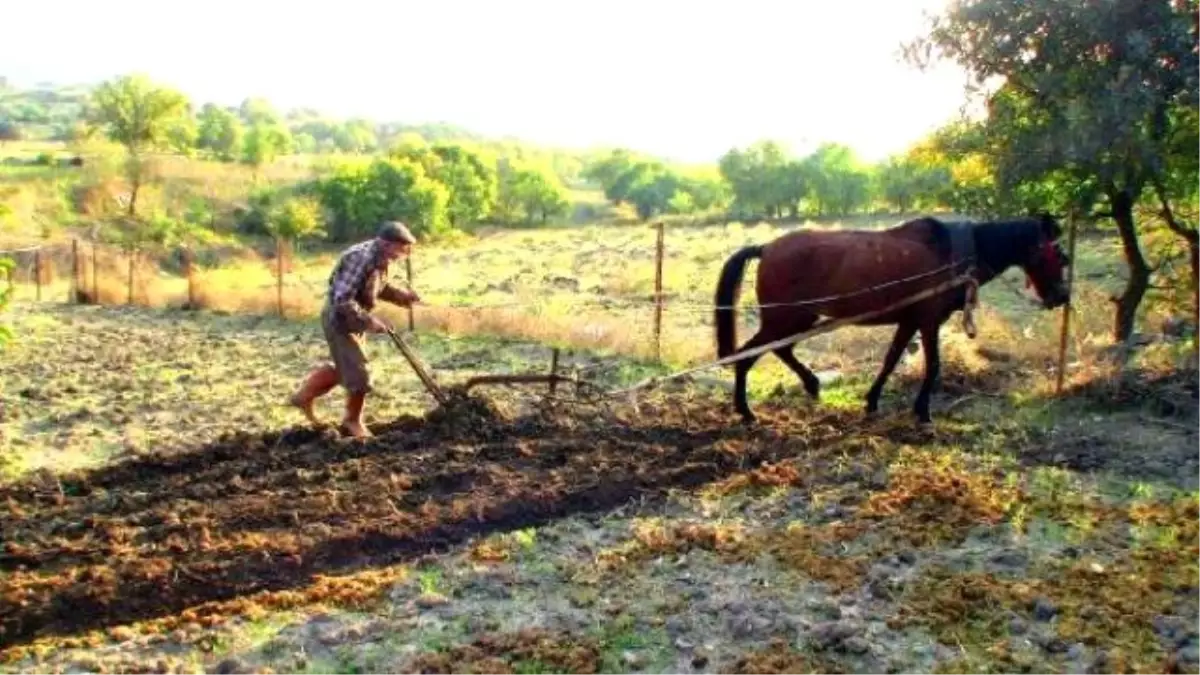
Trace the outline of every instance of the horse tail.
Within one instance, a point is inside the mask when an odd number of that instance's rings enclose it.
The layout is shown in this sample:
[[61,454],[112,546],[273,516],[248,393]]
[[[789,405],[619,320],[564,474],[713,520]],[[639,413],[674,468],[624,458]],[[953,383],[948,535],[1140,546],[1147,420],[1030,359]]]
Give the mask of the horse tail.
[[752,259],[761,258],[764,250],[762,245],[753,245],[742,248],[727,259],[721,271],[715,297],[715,320],[718,358],[725,358],[734,352],[736,338],[735,305],[740,294],[740,288],[747,262]]

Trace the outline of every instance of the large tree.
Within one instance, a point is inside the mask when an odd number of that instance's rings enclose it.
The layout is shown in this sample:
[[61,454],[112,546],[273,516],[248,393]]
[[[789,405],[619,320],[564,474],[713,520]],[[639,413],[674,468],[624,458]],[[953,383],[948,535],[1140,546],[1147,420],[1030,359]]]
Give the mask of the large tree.
[[[1149,286],[1151,271],[1139,242],[1135,205],[1155,199],[1169,227],[1188,243],[1193,264],[1193,288],[1196,282],[1197,226],[1179,215],[1177,200],[1195,195],[1196,117],[1200,87],[1197,63],[1197,0],[955,0],[931,24],[928,34],[908,45],[908,57],[921,66],[938,57],[954,60],[974,76],[975,90],[989,104],[983,139],[1001,193],[1020,198],[1070,195],[1068,207],[1116,222],[1130,276],[1117,302],[1114,336],[1121,341],[1132,335],[1137,310]],[[1059,188],[1053,191],[1037,190],[1049,181]]]
[[128,154],[126,171],[131,184],[128,215],[135,218],[138,192],[143,180],[143,162],[146,151],[172,144],[173,135],[189,118],[189,101],[183,94],[173,89],[155,84],[142,74],[135,74],[122,77],[100,84],[92,95],[91,121],[105,129],[109,138],[125,147]]

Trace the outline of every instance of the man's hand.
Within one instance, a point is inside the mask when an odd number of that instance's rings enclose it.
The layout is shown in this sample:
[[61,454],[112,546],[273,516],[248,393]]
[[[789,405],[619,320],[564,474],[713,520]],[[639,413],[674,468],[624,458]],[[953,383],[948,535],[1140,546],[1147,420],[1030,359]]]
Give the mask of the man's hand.
[[421,300],[419,295],[413,290],[409,289],[407,292],[408,297],[407,300],[407,304],[410,306],[419,303]]
[[368,326],[368,331],[375,333],[385,333],[391,331],[391,327],[379,318],[375,316],[371,316]]

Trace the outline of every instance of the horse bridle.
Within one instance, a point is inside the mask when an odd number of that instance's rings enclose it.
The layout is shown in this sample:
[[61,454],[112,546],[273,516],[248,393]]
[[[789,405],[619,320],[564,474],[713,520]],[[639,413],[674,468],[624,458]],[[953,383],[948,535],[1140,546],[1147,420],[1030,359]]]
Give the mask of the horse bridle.
[[[1043,257],[1048,264],[1056,266],[1059,271],[1070,265],[1069,257],[1063,249],[1061,243],[1056,239],[1043,239],[1037,249],[1030,257],[1030,261],[1034,260],[1039,256]],[[1032,287],[1033,283],[1032,278],[1026,270],[1026,289]]]

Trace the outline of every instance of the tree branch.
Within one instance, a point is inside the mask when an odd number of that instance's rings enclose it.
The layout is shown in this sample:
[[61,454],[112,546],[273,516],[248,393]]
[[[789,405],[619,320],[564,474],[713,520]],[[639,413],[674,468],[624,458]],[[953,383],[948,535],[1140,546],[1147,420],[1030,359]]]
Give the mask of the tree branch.
[[1160,176],[1155,172],[1150,178],[1154,191],[1160,202],[1161,208],[1160,213],[1170,230],[1179,236],[1193,243],[1200,241],[1200,232],[1181,223],[1176,217],[1170,205],[1165,186]]

